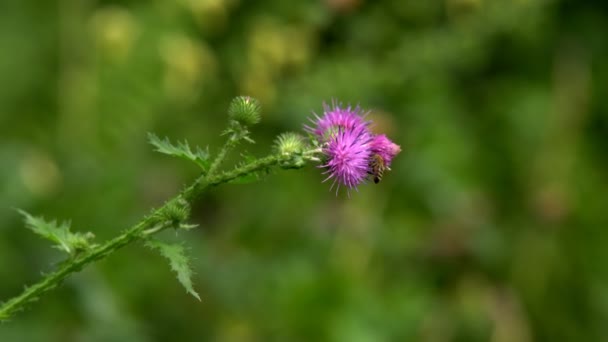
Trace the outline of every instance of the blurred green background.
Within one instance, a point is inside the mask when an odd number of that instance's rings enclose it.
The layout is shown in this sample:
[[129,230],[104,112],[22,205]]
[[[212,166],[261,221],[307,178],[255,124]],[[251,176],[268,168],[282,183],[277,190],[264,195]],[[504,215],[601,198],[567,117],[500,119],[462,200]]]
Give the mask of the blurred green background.
[[604,1],[516,0],[321,0],[37,1],[3,0],[0,9],[0,301],[15,295],[59,262],[62,256],[24,228],[14,206],[46,217],[72,221],[74,228],[93,231],[99,241],[111,238],[177,192],[198,174],[195,166],[154,153],[146,141],[147,131],[218,150],[230,99],[238,95],[256,96],[263,104],[263,122],[252,130],[257,144],[244,146],[250,154],[265,155],[277,133],[300,130],[312,111],[322,112],[322,103],[333,98],[369,109],[379,131],[385,132],[404,149],[380,185],[367,184],[349,198],[344,194],[336,197],[316,167],[273,174],[260,183],[222,186],[204,195],[194,208],[194,220],[201,228],[184,234],[162,233],[165,241],[186,240],[193,258],[194,284],[203,301],[198,303],[179,285],[163,258],[141,245],[132,245],[80,273],[7,324],[0,325],[1,341],[608,341],[608,161],[608,3]]

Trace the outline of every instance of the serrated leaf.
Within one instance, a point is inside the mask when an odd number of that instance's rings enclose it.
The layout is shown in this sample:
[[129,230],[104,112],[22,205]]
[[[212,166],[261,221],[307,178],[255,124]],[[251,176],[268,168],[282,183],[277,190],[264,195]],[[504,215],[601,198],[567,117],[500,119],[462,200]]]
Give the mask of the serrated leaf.
[[211,162],[209,158],[209,154],[207,149],[203,150],[197,146],[193,152],[187,141],[179,142],[176,145],[170,142],[168,138],[161,139],[153,133],[148,133],[148,137],[149,143],[156,147],[156,151],[164,154],[181,158],[191,161],[195,163],[204,170],[207,170]]
[[42,237],[53,242],[57,248],[69,254],[73,254],[80,251],[94,247],[89,241],[93,238],[93,234],[89,232],[84,234],[79,232],[75,233],[70,232],[70,223],[68,222],[47,221],[40,217],[35,217],[22,210],[18,210],[20,214],[24,216],[25,220],[25,226],[32,231]]
[[151,239],[146,242],[147,246],[158,251],[164,257],[168,260],[171,268],[177,275],[178,280],[186,290],[189,293],[200,301],[200,297],[197,292],[193,289],[192,280],[192,271],[189,264],[189,260],[186,254],[186,251],[183,245],[179,244],[168,244],[157,240]]

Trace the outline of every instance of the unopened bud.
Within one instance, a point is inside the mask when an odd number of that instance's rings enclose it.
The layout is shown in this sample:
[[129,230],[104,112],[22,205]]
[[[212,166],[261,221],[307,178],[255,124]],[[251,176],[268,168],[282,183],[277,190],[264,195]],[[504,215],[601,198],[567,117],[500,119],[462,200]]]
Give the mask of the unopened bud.
[[260,112],[260,106],[259,101],[254,98],[247,96],[239,96],[232,100],[229,107],[228,112],[230,118],[239,122],[246,125],[253,125],[258,123],[261,119]]

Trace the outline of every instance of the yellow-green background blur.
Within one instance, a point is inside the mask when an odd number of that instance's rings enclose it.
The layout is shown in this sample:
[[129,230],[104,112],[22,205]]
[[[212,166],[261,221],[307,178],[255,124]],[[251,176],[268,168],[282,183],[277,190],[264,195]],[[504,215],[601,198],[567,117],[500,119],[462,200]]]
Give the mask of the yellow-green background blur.
[[[140,244],[131,245],[75,276],[0,328],[0,341],[348,341],[608,341],[608,8],[607,1],[511,0],[315,0],[43,1],[4,0],[0,2],[0,300],[7,300],[62,260],[59,252],[24,228],[15,208],[73,223],[75,229],[94,231],[97,241],[112,238],[196,177],[197,166],[155,153],[145,140],[147,131],[218,151],[230,99],[238,95],[256,96],[263,105],[263,121],[252,130],[256,144],[243,146],[250,154],[265,155],[277,133],[300,130],[313,110],[321,114],[323,101],[335,99],[367,108],[379,131],[386,133],[404,149],[381,184],[366,184],[350,197],[329,192],[320,170],[312,166],[298,171],[281,171],[255,184],[222,186],[204,195],[193,208],[193,220],[201,228],[176,236],[171,231],[160,235],[166,241],[185,240],[193,257],[194,285],[203,302],[196,301],[179,285],[164,259]],[[226,166],[239,160],[236,151]]]

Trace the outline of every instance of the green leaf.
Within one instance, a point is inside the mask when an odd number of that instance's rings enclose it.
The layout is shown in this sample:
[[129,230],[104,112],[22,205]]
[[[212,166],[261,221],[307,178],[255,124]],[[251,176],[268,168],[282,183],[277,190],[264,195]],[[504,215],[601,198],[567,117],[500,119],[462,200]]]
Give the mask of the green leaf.
[[200,297],[193,287],[191,279],[192,275],[192,271],[190,267],[189,262],[184,246],[180,244],[168,244],[155,239],[151,239],[146,242],[147,246],[160,252],[162,256],[169,260],[170,267],[176,272],[178,280],[186,290],[189,293],[200,301]]
[[149,143],[156,147],[156,151],[164,154],[181,158],[191,161],[195,163],[204,170],[207,170],[211,163],[209,157],[209,153],[207,149],[203,150],[197,146],[194,152],[186,141],[178,142],[177,145],[171,143],[168,138],[161,139],[153,133],[148,133],[148,137]]
[[40,217],[35,217],[22,210],[17,210],[24,216],[26,227],[45,239],[52,241],[55,245],[55,247],[71,255],[84,250],[92,248],[94,245],[88,242],[94,237],[92,233],[74,233],[70,232],[70,223],[68,222],[47,221]]

